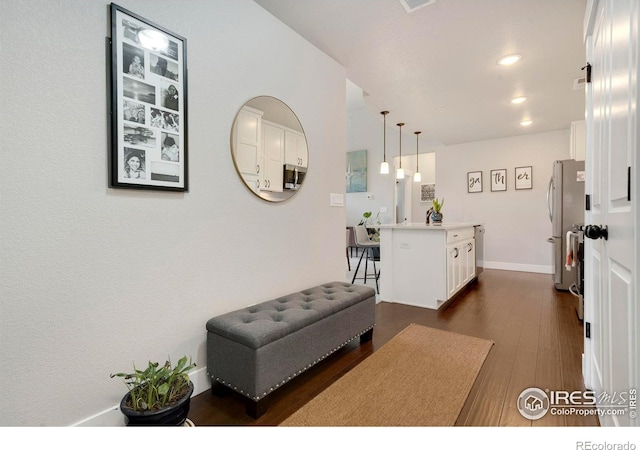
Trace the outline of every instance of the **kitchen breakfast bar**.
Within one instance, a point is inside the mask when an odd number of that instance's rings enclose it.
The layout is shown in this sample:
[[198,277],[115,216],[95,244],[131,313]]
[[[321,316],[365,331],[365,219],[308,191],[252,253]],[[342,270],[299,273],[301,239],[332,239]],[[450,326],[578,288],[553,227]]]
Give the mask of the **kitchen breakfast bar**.
[[476,238],[481,242],[482,225],[477,223],[445,223],[437,225],[415,224],[380,225],[380,300],[433,309],[437,309],[477,277],[476,250]]

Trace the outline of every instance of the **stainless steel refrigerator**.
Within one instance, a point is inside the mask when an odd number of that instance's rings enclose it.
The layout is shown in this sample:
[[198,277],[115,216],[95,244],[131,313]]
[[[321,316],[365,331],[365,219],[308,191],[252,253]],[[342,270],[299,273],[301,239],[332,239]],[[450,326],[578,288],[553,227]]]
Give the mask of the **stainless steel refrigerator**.
[[570,266],[570,270],[566,269],[565,265],[567,253],[567,232],[572,231],[578,226],[583,225],[585,201],[584,188],[584,161],[565,160],[554,162],[553,174],[550,180],[547,196],[548,211],[552,226],[552,237],[547,240],[552,243],[554,267],[553,281],[556,289],[561,290],[567,290],[577,281],[578,265]]

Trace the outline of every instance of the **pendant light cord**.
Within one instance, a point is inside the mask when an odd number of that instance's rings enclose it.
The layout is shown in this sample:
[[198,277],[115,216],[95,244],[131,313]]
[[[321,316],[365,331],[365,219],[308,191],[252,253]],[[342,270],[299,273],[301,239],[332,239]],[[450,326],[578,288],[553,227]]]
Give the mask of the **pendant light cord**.
[[419,136],[420,133],[421,135],[421,131],[417,131],[413,133],[417,134],[416,135],[416,172],[419,172],[418,159],[418,158],[419,152],[418,154],[419,146],[418,142]]
[[386,162],[386,115],[389,114],[389,111],[382,111],[381,113],[383,116],[383,162]]
[[399,151],[400,157],[399,168],[402,168],[402,155],[401,151],[402,151],[401,143],[402,139],[401,140],[402,132],[402,126],[406,125],[403,123],[398,123],[397,126],[399,126],[400,131],[399,136]]

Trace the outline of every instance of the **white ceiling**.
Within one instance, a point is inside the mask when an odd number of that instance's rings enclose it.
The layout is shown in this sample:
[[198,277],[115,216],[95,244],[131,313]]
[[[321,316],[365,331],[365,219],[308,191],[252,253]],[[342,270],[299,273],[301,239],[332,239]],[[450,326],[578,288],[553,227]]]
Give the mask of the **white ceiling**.
[[[584,77],[585,54],[582,36],[586,0],[438,0],[409,14],[398,0],[254,0],[260,5],[346,68],[348,78],[364,92],[364,104],[373,111],[390,110],[386,124],[405,123],[403,130],[410,133],[421,130],[425,139],[451,144],[570,128],[570,121],[584,119],[584,89],[573,90],[574,79]],[[522,61],[506,68],[495,63],[499,57],[512,53],[523,54]],[[528,101],[519,105],[510,104],[510,98],[527,95]],[[361,97],[349,100],[348,108],[364,107]],[[535,122],[527,128],[518,124],[526,118]]]

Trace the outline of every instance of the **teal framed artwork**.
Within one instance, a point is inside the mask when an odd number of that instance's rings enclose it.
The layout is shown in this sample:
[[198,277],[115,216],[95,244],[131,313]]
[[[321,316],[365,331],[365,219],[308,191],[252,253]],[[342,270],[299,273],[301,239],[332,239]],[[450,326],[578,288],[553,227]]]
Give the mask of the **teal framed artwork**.
[[367,188],[367,150],[359,150],[355,151],[347,152],[346,167],[346,193],[366,192]]

